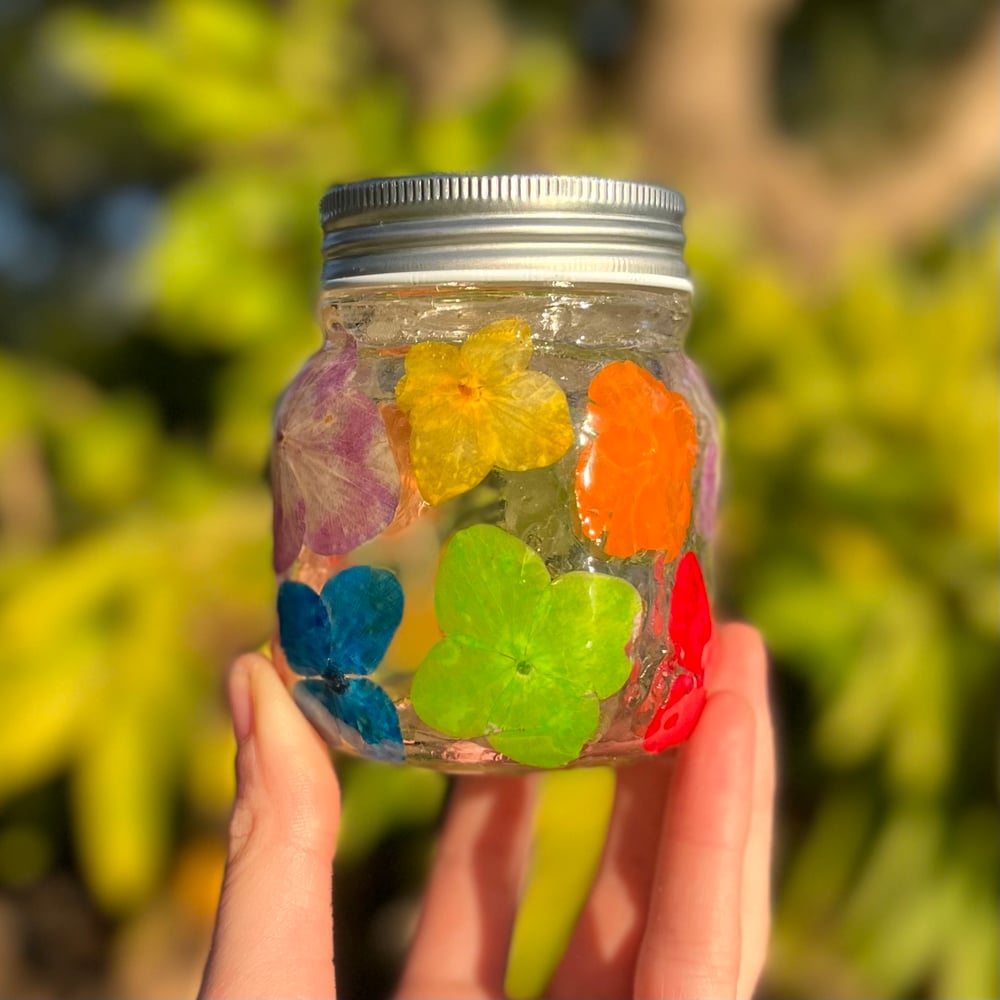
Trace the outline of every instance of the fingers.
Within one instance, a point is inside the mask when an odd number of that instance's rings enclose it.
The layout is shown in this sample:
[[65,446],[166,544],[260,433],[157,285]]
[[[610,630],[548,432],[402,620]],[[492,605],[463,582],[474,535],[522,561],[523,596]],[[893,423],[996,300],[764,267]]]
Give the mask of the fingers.
[[[653,888],[653,867],[661,839],[663,808],[678,757],[670,753],[620,770],[613,817],[604,855],[592,893],[563,960],[549,988],[552,997],[592,996],[596,998],[630,995]],[[774,786],[774,749],[767,693],[766,655],[758,632],[741,624],[720,627],[710,649],[711,663],[707,674],[710,693],[728,692],[744,699],[753,715],[752,779],[747,779],[751,805],[741,873],[738,934],[733,946],[739,962],[737,984],[729,987],[740,997],[751,996],[766,957],[770,915],[770,864]],[[720,729],[714,708],[711,719],[703,718],[698,726],[709,726],[709,738],[699,737],[699,754],[712,753],[713,729]],[[688,807],[675,796],[674,809],[683,813]],[[742,801],[747,793],[742,790],[737,797]]]
[[233,665],[229,680],[229,698],[237,740],[237,794],[230,825],[229,851],[213,942],[200,997],[315,997],[334,996],[331,867],[339,822],[339,791],[326,747],[296,707],[270,662],[256,654],[242,657]]
[[718,690],[710,695],[696,730],[678,755],[677,768],[665,813],[659,857],[653,882],[647,930],[636,967],[635,995],[649,997],[734,997],[740,973],[743,869],[750,825],[754,768],[755,715],[746,697],[728,690]]
[[637,955],[644,931],[652,883],[652,867],[662,824],[663,809],[674,765],[673,755],[659,756],[619,769],[609,832],[594,885],[565,954],[548,989],[552,998],[589,996],[597,999],[631,996]]
[[457,780],[454,797],[443,831],[410,958],[398,994],[402,998],[478,998],[502,996],[506,959],[523,872],[530,829],[533,783],[529,777],[475,777]]
[[767,687],[766,652],[759,633],[747,626],[734,624],[720,630],[709,676],[709,691],[722,689],[737,692],[747,699],[755,714],[754,765],[750,824],[743,866],[741,920],[741,952],[740,971],[736,994],[740,998],[751,997],[765,963],[770,930],[772,845],[775,786],[775,753],[773,727]]

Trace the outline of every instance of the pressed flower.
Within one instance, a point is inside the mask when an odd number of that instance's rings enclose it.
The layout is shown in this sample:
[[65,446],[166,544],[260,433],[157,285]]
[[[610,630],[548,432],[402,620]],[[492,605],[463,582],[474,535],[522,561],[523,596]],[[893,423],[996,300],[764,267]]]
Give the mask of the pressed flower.
[[552,581],[541,558],[518,539],[491,525],[478,525],[458,532],[450,541],[441,562],[435,585],[435,603],[439,625],[445,635],[425,658],[414,677],[411,693],[413,708],[425,723],[454,738],[485,737],[493,748],[521,764],[556,768],[577,758],[584,744],[596,734],[600,701],[620,690],[630,675],[631,661],[627,653],[641,609],[640,596],[628,582],[605,575],[571,571]]
[[656,711],[644,735],[642,747],[649,752],[659,752],[683,742],[691,735],[704,707],[707,696],[703,685],[692,674],[680,674],[674,678],[670,686],[667,698]]
[[720,460],[718,443],[713,437],[708,443],[705,449],[699,487],[699,501],[695,519],[696,530],[706,538],[711,537],[714,531],[720,479]]
[[397,405],[390,403],[381,403],[379,409],[387,431],[389,443],[399,474],[401,485],[400,495],[393,520],[388,531],[392,533],[406,529],[422,514],[427,510],[427,504],[419,492],[409,455],[409,447],[412,434],[407,416]]
[[405,758],[397,710],[385,692],[367,677],[381,662],[401,620],[403,609],[403,593],[397,578],[387,570],[361,566],[347,568],[328,580],[319,593],[299,581],[283,581],[278,590],[279,641],[290,668],[307,679],[297,682],[292,692],[301,709],[332,744],[343,741],[365,756],[400,762]]
[[670,685],[667,698],[655,711],[644,733],[643,746],[648,752],[658,752],[682,742],[688,738],[699,718],[706,699],[705,683],[704,650],[712,634],[711,611],[702,573],[695,553],[689,550],[679,561],[671,594],[668,627],[671,651],[658,668],[652,687],[656,690],[668,681]]
[[391,522],[400,494],[399,475],[376,403],[357,385],[357,343],[346,335],[340,344],[325,347],[312,356],[289,387],[277,412],[271,467],[274,502],[274,568],[279,574],[291,567],[303,545],[320,555],[342,555],[375,536]]
[[660,551],[670,561],[679,554],[689,526],[692,502],[691,475],[697,456],[697,430],[692,410],[683,396],[672,391],[643,368],[628,360],[605,365],[590,383],[584,442],[577,464],[575,486],[578,517],[584,534],[602,547],[606,555],[626,558],[644,550]]
[[433,341],[415,344],[406,355],[405,374],[396,387],[396,401],[411,423],[410,455],[416,481],[424,498],[435,506],[474,487],[495,467],[510,471],[523,471],[547,466],[558,460],[572,444],[574,435],[565,394],[553,379],[541,372],[527,370],[533,349],[530,327],[519,319],[506,319],[481,328],[459,345]]
[[721,477],[720,442],[721,428],[709,389],[699,368],[689,357],[683,355],[682,372],[685,388],[693,408],[699,414],[700,434],[703,445],[698,490],[698,502],[694,517],[695,530],[704,537],[710,537],[714,533],[716,512]]

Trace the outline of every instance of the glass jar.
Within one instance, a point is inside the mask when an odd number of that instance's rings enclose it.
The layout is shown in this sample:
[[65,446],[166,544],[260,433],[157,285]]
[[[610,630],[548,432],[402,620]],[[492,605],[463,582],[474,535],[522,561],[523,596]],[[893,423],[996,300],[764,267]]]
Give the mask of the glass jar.
[[454,771],[545,768],[612,763],[666,750],[688,738],[705,703],[703,651],[712,629],[705,582],[718,478],[716,414],[698,370],[682,351],[690,319],[691,285],[683,257],[683,199],[656,185],[578,177],[426,175],[334,186],[324,197],[323,345],[303,366],[277,407],[272,455],[275,569],[279,579],[274,657],[299,706],[332,746],[357,755]]

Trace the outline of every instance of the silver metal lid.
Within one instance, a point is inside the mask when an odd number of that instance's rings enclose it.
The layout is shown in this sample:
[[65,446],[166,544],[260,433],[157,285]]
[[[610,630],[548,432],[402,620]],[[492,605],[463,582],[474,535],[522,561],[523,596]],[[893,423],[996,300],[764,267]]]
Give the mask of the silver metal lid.
[[323,238],[323,286],[531,283],[536,284],[613,284],[691,290],[691,280],[683,258],[685,202],[679,192],[654,184],[578,176],[431,174],[405,177],[381,178],[332,186],[320,203]]

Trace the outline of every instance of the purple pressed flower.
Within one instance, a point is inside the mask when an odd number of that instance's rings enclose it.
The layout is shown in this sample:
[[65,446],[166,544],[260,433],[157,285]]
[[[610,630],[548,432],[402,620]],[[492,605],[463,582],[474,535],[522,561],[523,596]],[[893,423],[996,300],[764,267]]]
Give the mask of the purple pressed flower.
[[702,468],[699,491],[699,501],[695,521],[696,530],[706,538],[711,537],[714,531],[719,489],[720,456],[717,442],[713,435],[706,446],[702,461]]
[[706,424],[699,432],[699,437],[704,443],[698,492],[699,497],[695,517],[695,530],[708,539],[714,532],[720,485],[721,462],[719,441],[720,431],[717,414],[705,379],[697,365],[689,358],[684,355],[682,364],[688,392],[699,417],[699,425],[704,418]]
[[400,495],[399,475],[376,403],[356,385],[357,343],[348,336],[342,343],[326,346],[309,359],[285,393],[277,411],[271,465],[274,512],[274,566],[277,574],[286,571],[296,559],[303,544],[319,555],[341,555],[379,534],[392,520]]

